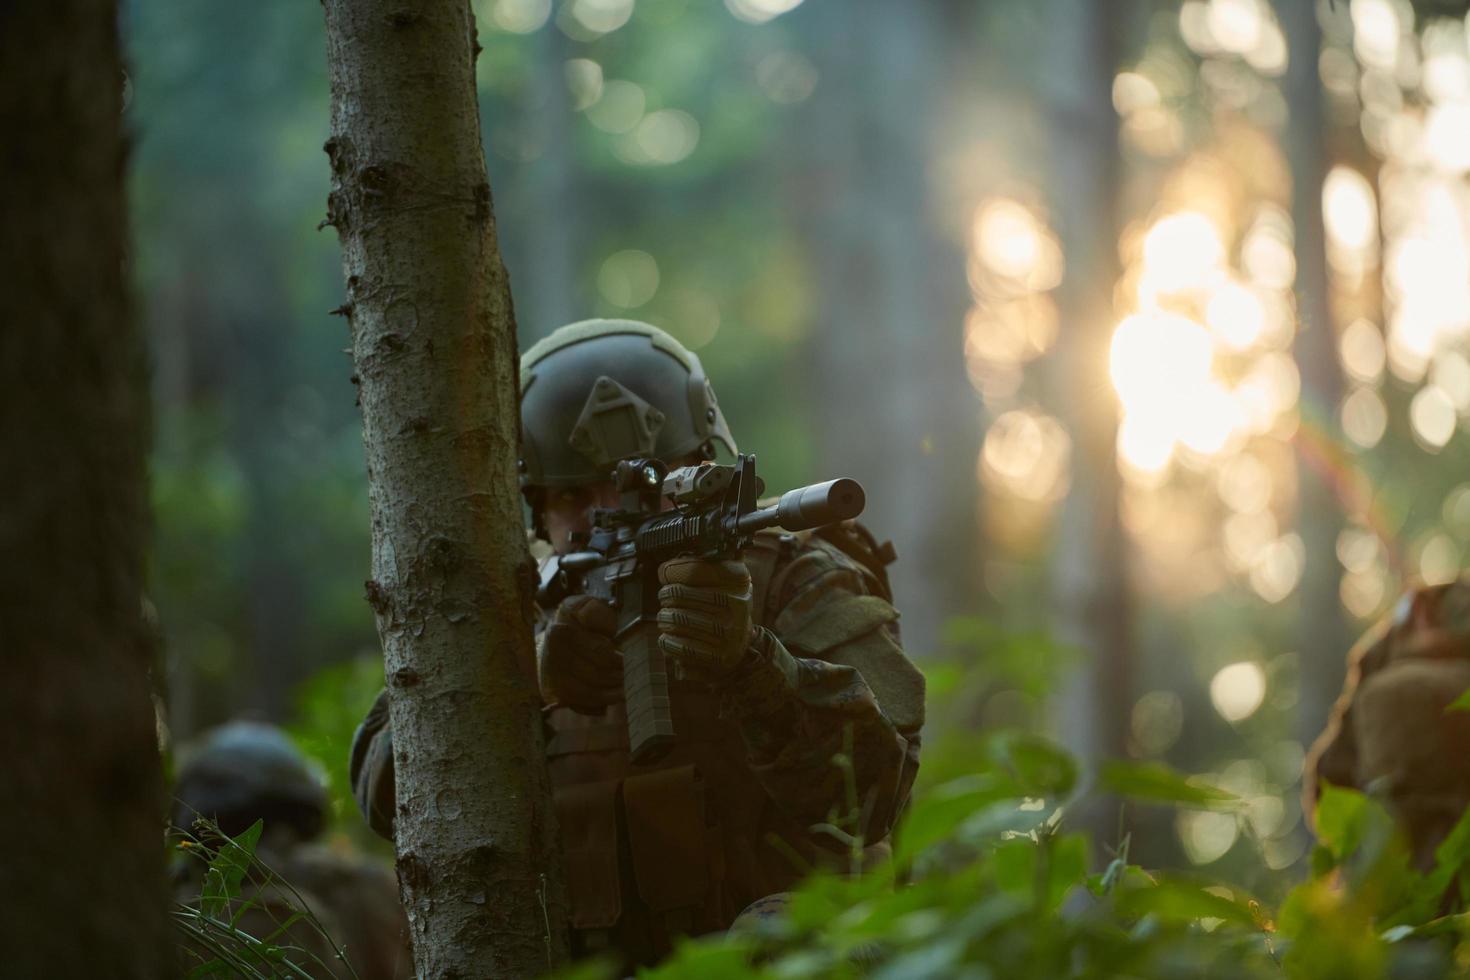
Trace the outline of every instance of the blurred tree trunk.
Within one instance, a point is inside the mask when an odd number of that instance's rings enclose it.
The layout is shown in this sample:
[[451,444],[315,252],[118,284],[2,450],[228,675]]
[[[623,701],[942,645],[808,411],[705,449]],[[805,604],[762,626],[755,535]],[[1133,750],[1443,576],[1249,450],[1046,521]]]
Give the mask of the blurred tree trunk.
[[163,860],[161,771],[149,679],[152,645],[143,614],[148,404],[143,345],[132,316],[124,268],[126,220],[123,180],[126,150],[120,118],[123,80],[115,4],[101,0],[0,5],[0,112],[9,132],[0,255],[8,276],[0,308],[0,468],[6,475],[7,500],[0,521],[0,552],[6,556],[0,594],[7,668],[0,698],[6,801],[0,827],[8,851],[0,866],[0,892],[9,900],[0,930],[6,975],[21,977],[161,977],[173,972]]
[[[1045,28],[1048,45],[1045,93],[1051,142],[1049,188],[1053,222],[1063,247],[1067,267],[1056,295],[1062,330],[1053,360],[1055,401],[1072,440],[1071,485],[1054,535],[1053,620],[1057,638],[1080,652],[1083,662],[1063,688],[1057,721],[1064,742],[1090,771],[1099,761],[1126,755],[1133,694],[1133,619],[1125,535],[1119,521],[1120,479],[1116,459],[1118,408],[1108,376],[1110,338],[1116,319],[1112,294],[1118,278],[1120,152],[1118,119],[1111,101],[1112,82],[1121,56],[1121,36],[1130,5],[1124,0],[1047,0]],[[1114,838],[1117,816],[1108,801],[1099,801],[1083,818],[1103,841]]]
[[[1288,67],[1282,85],[1289,115],[1283,136],[1291,174],[1299,330],[1294,348],[1300,377],[1302,413],[1315,412],[1336,431],[1337,408],[1344,392],[1330,303],[1321,192],[1327,171],[1327,122],[1319,70],[1321,31],[1314,0],[1277,0],[1277,13],[1288,44]],[[1298,455],[1298,527],[1305,549],[1305,565],[1300,587],[1298,647],[1301,685],[1296,737],[1308,745],[1321,731],[1343,679],[1348,638],[1340,600],[1340,569],[1335,546],[1342,526],[1341,511],[1326,468],[1330,461]]]
[[564,69],[569,53],[566,35],[549,22],[535,34],[533,88],[528,97],[530,118],[524,122],[539,152],[534,163],[517,168],[524,184],[521,197],[510,203],[519,220],[505,218],[505,225],[518,228],[519,264],[508,262],[516,285],[519,324],[527,340],[539,339],[557,327],[585,317],[585,308],[578,294],[578,253],[583,211],[576,174],[573,126],[575,119]]
[[521,522],[516,470],[518,427],[517,357],[510,292],[497,246],[477,112],[474,67],[478,46],[468,0],[434,0],[407,7],[392,0],[327,0],[325,7],[332,94],[332,134],[326,145],[334,181],[327,212],[341,239],[353,357],[363,411],[373,531],[373,578],[367,586],[385,653],[397,778],[396,848],[399,879],[409,915],[417,974],[425,978],[534,976],[565,958],[567,917],[542,739],[530,625],[532,572]]
[[928,180],[934,108],[941,100],[945,56],[957,43],[941,4],[858,0],[851,4],[814,4],[792,15],[807,25],[821,81],[802,115],[803,143],[813,148],[808,177],[799,190],[817,282],[809,377],[814,388],[816,441],[822,457],[811,476],[847,474],[863,482],[870,505],[863,519],[881,539],[890,537],[898,544],[899,560],[891,569],[907,649],[918,657],[936,650],[944,618],[973,606],[978,564],[974,466],[978,450],[979,404],[964,369],[962,329],[967,290],[962,250],[940,243],[930,229],[934,208]]

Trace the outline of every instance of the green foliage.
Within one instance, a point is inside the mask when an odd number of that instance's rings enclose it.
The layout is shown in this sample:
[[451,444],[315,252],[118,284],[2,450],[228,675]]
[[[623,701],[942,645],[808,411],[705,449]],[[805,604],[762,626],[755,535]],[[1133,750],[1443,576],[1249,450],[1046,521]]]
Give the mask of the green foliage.
[[1102,787],[1115,795],[1143,802],[1212,809],[1238,806],[1240,802],[1234,795],[1195,779],[1191,779],[1160,763],[1136,763],[1113,760],[1103,764],[1099,778]]
[[325,772],[334,827],[351,838],[359,847],[385,854],[391,854],[391,847],[369,830],[360,815],[352,794],[348,769],[351,741],[357,726],[361,723],[383,686],[383,661],[376,654],[363,656],[322,669],[302,683],[296,690],[294,719],[287,729],[301,749],[321,763]]
[[238,837],[225,838],[208,864],[201,893],[200,910],[202,914],[218,918],[223,917],[231,901],[239,896],[241,884],[248,870],[263,828],[263,821],[258,820]]
[[968,655],[991,685],[1017,690],[1034,698],[1042,698],[1050,694],[1057,680],[1077,658],[1077,651],[1057,643],[1047,632],[1007,630],[983,617],[961,616],[946,621],[943,632],[943,642],[946,648]]
[[264,863],[257,851],[264,826],[260,820],[236,837],[227,836],[211,821],[199,820],[195,825],[198,835],[183,833],[173,842],[182,862],[174,876],[184,882],[198,879],[198,893],[175,903],[170,915],[176,931],[181,969],[187,980],[215,977],[274,978],[305,980],[324,975],[354,977],[356,973],[303,896]]
[[[996,732],[971,739],[971,772],[930,786],[918,796],[897,840],[895,860],[859,878],[824,872],[806,881],[783,912],[734,934],[687,943],[666,963],[640,977],[880,978],[1235,977],[1434,977],[1463,974],[1470,965],[1470,916],[1461,914],[1470,881],[1470,816],[1462,821],[1439,849],[1437,867],[1426,875],[1415,871],[1388,815],[1377,802],[1356,792],[1325,787],[1317,814],[1321,837],[1311,874],[1275,910],[1236,886],[1192,874],[1148,871],[1131,861],[1126,837],[1100,873],[1092,873],[1094,842],[1068,828],[1068,810],[1077,804],[1075,767],[1065,753],[1035,736]],[[1106,768],[1097,789],[1155,804],[1222,809],[1239,805],[1232,795],[1158,765],[1117,765]],[[599,975],[586,965],[580,976]]]

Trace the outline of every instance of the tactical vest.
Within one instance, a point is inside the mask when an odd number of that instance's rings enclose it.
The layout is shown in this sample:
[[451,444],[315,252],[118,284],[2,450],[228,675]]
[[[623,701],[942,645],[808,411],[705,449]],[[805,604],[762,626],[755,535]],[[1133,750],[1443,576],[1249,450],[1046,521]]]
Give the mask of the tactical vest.
[[[624,706],[619,701],[599,716],[582,715],[561,706],[546,709],[548,764],[563,841],[576,951],[580,956],[608,948],[620,950],[633,963],[651,963],[670,951],[674,937],[724,930],[750,902],[792,888],[811,867],[833,859],[770,798],[750,768],[739,727],[721,718],[717,696],[705,687],[671,679],[670,696],[678,741],[668,755],[654,766],[633,766],[629,757]],[[757,625],[773,626],[772,597],[779,594],[785,564],[813,535],[761,531],[742,555],[752,574],[753,618]],[[892,555],[852,522],[816,533],[871,573],[885,599],[888,590],[883,558]],[[875,857],[887,851],[886,842],[871,847]]]

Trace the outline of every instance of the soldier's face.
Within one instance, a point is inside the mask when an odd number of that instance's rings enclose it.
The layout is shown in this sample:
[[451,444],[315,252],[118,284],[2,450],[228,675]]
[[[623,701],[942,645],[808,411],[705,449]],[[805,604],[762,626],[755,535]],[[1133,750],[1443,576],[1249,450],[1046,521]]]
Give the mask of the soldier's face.
[[596,508],[615,508],[619,502],[618,495],[611,480],[570,488],[551,489],[547,493],[542,519],[553,549],[560,555],[573,550],[573,535],[585,535],[592,530],[590,511]]

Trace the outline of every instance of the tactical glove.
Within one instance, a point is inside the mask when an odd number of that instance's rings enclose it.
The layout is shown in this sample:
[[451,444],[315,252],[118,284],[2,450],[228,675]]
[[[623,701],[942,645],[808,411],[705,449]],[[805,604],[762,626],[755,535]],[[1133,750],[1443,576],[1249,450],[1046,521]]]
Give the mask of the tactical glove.
[[613,643],[616,621],[614,611],[604,602],[587,595],[574,595],[563,600],[539,638],[538,651],[541,690],[544,700],[558,702],[584,714],[595,714],[622,698],[622,660]]
[[744,659],[755,635],[752,619],[752,584],[748,568],[741,561],[719,561],[681,556],[665,562],[659,569],[661,588],[658,594],[660,609],[657,620],[660,633],[658,642],[665,654],[698,678],[717,679],[728,673]]

